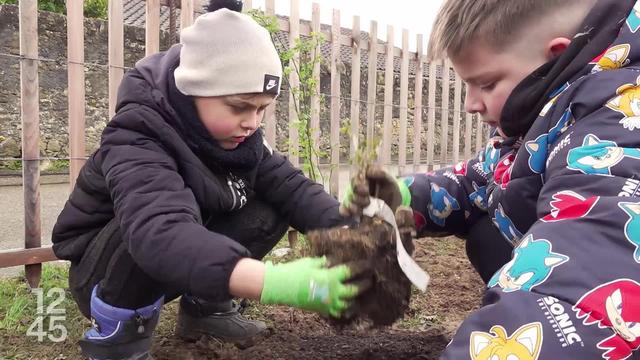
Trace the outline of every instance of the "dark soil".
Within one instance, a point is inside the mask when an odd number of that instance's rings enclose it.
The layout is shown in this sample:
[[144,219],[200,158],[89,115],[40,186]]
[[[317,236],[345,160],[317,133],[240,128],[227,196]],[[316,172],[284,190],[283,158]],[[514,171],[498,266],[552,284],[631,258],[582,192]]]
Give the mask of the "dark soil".
[[[423,359],[437,359],[460,322],[474,309],[478,307],[483,289],[482,282],[472,269],[464,254],[464,242],[454,238],[422,239],[415,242],[415,256],[418,263],[430,273],[432,281],[426,295],[414,290],[409,307],[403,318],[390,327],[375,328],[369,327],[351,327],[342,330],[331,325],[324,319],[318,316],[289,308],[256,306],[249,309],[248,316],[266,321],[270,326],[269,333],[252,347],[242,350],[230,344],[225,344],[213,339],[203,339],[196,343],[185,343],[172,336],[169,328],[166,336],[157,336],[154,348],[154,354],[158,360],[179,359]],[[175,305],[168,311],[175,312]]]
[[[348,319],[342,320],[338,323],[347,323],[359,318],[368,319],[375,325],[380,326],[390,325],[403,315],[408,308],[411,294],[411,284],[398,265],[394,229],[380,218],[363,217],[357,229],[345,228],[335,228],[310,232],[308,236],[313,256],[326,256],[331,266],[341,264],[354,264],[361,267],[369,267],[370,271],[355,277],[355,281],[371,281],[372,287],[356,298],[354,302],[357,313]],[[403,239],[410,253],[413,249],[410,234]]]

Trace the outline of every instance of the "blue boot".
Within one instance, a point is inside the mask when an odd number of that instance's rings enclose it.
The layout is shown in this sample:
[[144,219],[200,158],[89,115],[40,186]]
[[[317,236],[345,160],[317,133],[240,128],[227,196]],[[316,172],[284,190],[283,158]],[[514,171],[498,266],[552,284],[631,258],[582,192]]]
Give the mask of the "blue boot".
[[90,304],[93,327],[86,332],[80,343],[83,354],[94,360],[101,360],[105,359],[114,360],[152,360],[150,353],[152,334],[158,322],[161,309],[164,301],[164,297],[159,298],[154,304],[134,310],[114,307],[106,303],[98,297],[98,285],[92,291]]

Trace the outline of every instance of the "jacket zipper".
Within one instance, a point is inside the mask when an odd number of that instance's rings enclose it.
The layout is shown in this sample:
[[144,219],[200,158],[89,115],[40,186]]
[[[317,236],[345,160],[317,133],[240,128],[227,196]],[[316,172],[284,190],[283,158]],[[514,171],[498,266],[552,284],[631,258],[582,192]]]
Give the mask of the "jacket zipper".
[[233,204],[231,210],[234,210],[236,205],[237,199],[236,200],[236,195],[233,186],[232,181],[228,179],[227,183],[229,187],[233,197]]

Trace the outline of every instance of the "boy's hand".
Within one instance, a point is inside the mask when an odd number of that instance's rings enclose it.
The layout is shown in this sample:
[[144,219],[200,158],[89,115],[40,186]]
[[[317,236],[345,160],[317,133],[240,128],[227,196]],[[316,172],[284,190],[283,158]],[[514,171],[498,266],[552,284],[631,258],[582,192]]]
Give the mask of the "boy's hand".
[[369,196],[375,197],[384,201],[394,212],[400,205],[409,206],[411,196],[408,188],[403,181],[395,178],[378,166],[369,166],[364,173],[360,172],[352,179],[351,185],[347,190],[340,209],[341,214],[345,216],[359,216],[364,208],[369,204]]
[[361,266],[351,265],[341,265],[330,268],[326,267],[326,257],[318,258],[303,258],[287,263],[278,264],[266,263],[264,283],[260,301],[265,304],[277,304],[288,305],[317,312],[323,315],[338,318],[347,313],[351,306],[351,300],[371,286],[371,281],[360,281],[356,283],[348,283],[346,282],[367,270]]

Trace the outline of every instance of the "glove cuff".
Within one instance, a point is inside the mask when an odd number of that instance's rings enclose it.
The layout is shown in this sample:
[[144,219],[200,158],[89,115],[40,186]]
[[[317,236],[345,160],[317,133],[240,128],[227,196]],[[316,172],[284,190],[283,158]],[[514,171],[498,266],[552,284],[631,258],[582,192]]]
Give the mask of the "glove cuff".
[[264,304],[281,304],[283,303],[282,299],[288,295],[287,287],[282,285],[287,283],[282,281],[282,277],[277,265],[274,265],[270,260],[265,263],[265,269],[263,287],[261,294],[260,302]]
[[397,184],[401,195],[401,205],[406,206],[410,206],[411,202],[411,193],[408,186],[403,179],[396,179]]

